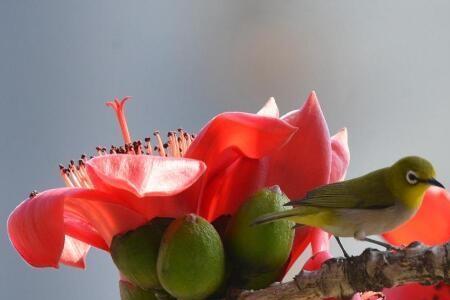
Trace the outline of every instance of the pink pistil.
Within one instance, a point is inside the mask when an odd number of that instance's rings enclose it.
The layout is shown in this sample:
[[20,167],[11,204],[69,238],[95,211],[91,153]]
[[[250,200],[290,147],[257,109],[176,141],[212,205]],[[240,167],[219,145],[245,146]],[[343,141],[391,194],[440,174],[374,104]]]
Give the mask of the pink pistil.
[[130,144],[132,143],[127,124],[126,119],[124,112],[124,106],[127,100],[131,98],[130,96],[127,96],[120,100],[116,97],[113,101],[106,102],[106,105],[111,107],[115,110],[118,121],[120,125],[123,137],[125,144]]

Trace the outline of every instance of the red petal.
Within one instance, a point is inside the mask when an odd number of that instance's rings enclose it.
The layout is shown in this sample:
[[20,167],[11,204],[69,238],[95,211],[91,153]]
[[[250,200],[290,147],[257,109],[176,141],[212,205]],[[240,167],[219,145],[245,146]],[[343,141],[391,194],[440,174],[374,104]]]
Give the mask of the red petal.
[[64,214],[64,220],[66,237],[69,236],[100,249],[108,251],[109,247],[104,240],[93,227],[93,226],[83,220],[79,219],[77,215],[71,215],[71,213],[66,211]]
[[450,193],[446,190],[435,187],[432,187],[427,190],[424,197],[423,202],[419,210],[411,220],[394,230],[384,234],[383,237],[389,242],[395,245],[407,245],[414,241],[419,241],[428,245],[436,245],[445,243],[450,240]]
[[246,199],[264,186],[266,175],[263,164],[260,160],[251,159],[243,157],[235,161],[234,163],[217,175],[210,181],[205,189],[200,206],[200,215],[211,221],[222,215],[233,214],[237,211],[240,206]]
[[330,234],[318,228],[312,228],[310,232],[311,240],[311,244],[313,256],[305,263],[304,269],[310,271],[314,270],[319,269],[323,262],[333,257],[332,256],[329,251],[330,249],[330,244],[329,242]]
[[[10,215],[8,221],[8,231],[11,242],[24,259],[34,267],[58,267],[64,247],[65,239],[65,214],[69,214],[72,218],[76,217],[84,223],[90,224],[95,231],[92,235],[100,235],[107,245],[114,235],[135,228],[147,220],[128,208],[109,201],[115,196],[94,190],[73,188],[61,188],[45,191],[21,203]],[[87,230],[84,226],[80,231]]]
[[330,253],[329,251],[320,251],[313,255],[305,264],[303,268],[304,270],[308,271],[312,271],[320,269],[322,263],[328,260],[333,257]]
[[229,112],[218,115],[204,126],[189,148],[185,156],[191,158],[204,161],[208,167],[206,177],[211,178],[218,171],[228,166],[236,159],[241,156],[253,159],[258,159],[271,153],[275,150],[283,146],[291,137],[295,133],[297,129],[283,121],[275,118],[240,112]]
[[257,115],[270,117],[279,118],[279,110],[276,103],[275,99],[272,96],[266,103],[257,113]]
[[61,263],[71,266],[84,269],[85,267],[85,259],[88,252],[90,248],[90,245],[75,239],[71,237],[66,235],[65,238],[64,248],[61,255],[60,260]]
[[202,175],[206,168],[205,164],[200,161],[189,159],[160,157],[144,155],[132,155],[119,154],[115,155],[98,156],[90,160],[86,163],[88,174],[95,186],[105,188],[105,186],[111,189],[122,189],[134,194],[138,197],[157,196],[168,196],[177,194],[189,187]]
[[319,252],[328,251],[330,250],[330,244],[329,240],[330,238],[330,234],[318,228],[313,228],[311,231],[311,241],[312,253],[315,254]]
[[174,196],[162,196],[146,197],[133,202],[133,208],[148,219],[151,219],[157,216],[160,217],[171,217],[176,218],[184,215],[188,213],[197,212],[197,203],[198,197],[195,197],[195,195],[190,194],[188,195],[193,197],[193,199],[186,197],[184,192]]
[[318,101],[314,92],[312,92],[303,107],[299,110],[288,113],[282,119],[299,129],[286,145],[274,154],[270,156],[270,170],[269,174],[268,185],[273,185],[278,184],[285,193],[292,199],[298,199],[305,195],[306,192],[318,186],[328,183],[330,173],[331,157],[331,149],[328,129]]
[[346,175],[347,169],[349,165],[350,159],[350,154],[348,144],[348,138],[347,129],[343,128],[336,134],[331,138],[331,146],[332,152],[331,169],[330,174],[329,183],[331,183],[344,180]]
[[406,300],[404,299],[413,300],[433,299],[446,300],[450,300],[450,286],[443,283],[433,286],[425,286],[415,283],[405,285],[387,289],[384,289],[383,292],[386,296],[386,300]]
[[300,227],[296,229],[296,231],[292,249],[289,260],[286,266],[286,269],[285,274],[287,273],[309,244],[310,244],[311,240],[311,232],[312,228],[307,226],[303,226],[305,227]]

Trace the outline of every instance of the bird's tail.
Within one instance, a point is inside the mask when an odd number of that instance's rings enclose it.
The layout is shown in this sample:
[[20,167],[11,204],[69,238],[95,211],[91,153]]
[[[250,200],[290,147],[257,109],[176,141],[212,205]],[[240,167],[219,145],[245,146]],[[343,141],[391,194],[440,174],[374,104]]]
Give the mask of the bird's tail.
[[263,215],[260,216],[253,220],[252,225],[256,225],[268,223],[273,222],[277,220],[283,219],[287,219],[293,217],[298,217],[298,216],[303,214],[302,212],[297,209],[291,209],[284,211],[280,212],[276,212]]

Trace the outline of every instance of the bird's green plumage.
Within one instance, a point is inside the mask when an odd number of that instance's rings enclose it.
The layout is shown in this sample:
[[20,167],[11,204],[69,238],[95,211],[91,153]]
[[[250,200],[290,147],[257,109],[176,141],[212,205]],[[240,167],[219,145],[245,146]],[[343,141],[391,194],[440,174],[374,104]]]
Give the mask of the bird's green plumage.
[[394,205],[396,201],[395,197],[391,192],[386,183],[388,168],[384,168],[360,177],[342,182],[338,182],[320,187],[308,193],[304,199],[289,203],[294,206],[307,206],[327,208],[351,208],[370,209],[385,208]]
[[322,186],[307,193],[303,199],[290,202],[292,209],[279,213],[264,215],[256,219],[253,223],[260,224],[275,221],[279,219],[288,219],[297,223],[321,228],[338,236],[352,236],[363,239],[366,235],[378,234],[395,228],[410,219],[417,211],[421,204],[423,195],[430,184],[443,186],[434,179],[435,174],[434,167],[426,160],[416,156],[410,156],[399,160],[391,166],[377,170],[360,177],[345,181]]

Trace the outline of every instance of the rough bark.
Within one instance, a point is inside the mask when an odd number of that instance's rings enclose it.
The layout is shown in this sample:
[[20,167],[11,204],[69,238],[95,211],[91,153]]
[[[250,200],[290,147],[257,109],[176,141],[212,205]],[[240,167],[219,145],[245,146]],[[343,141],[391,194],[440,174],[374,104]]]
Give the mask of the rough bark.
[[450,285],[450,243],[439,246],[427,247],[418,243],[414,243],[399,251],[388,251],[384,252],[373,249],[366,249],[361,255],[348,258],[336,258],[326,261],[319,270],[310,272],[302,270],[291,282],[275,284],[265,289],[256,291],[245,291],[239,295],[237,299],[248,300],[296,299],[303,300],[327,298],[325,297],[348,298],[357,292],[374,291],[381,291],[382,289],[400,285],[411,282],[415,282],[427,285],[435,284],[441,281]]

